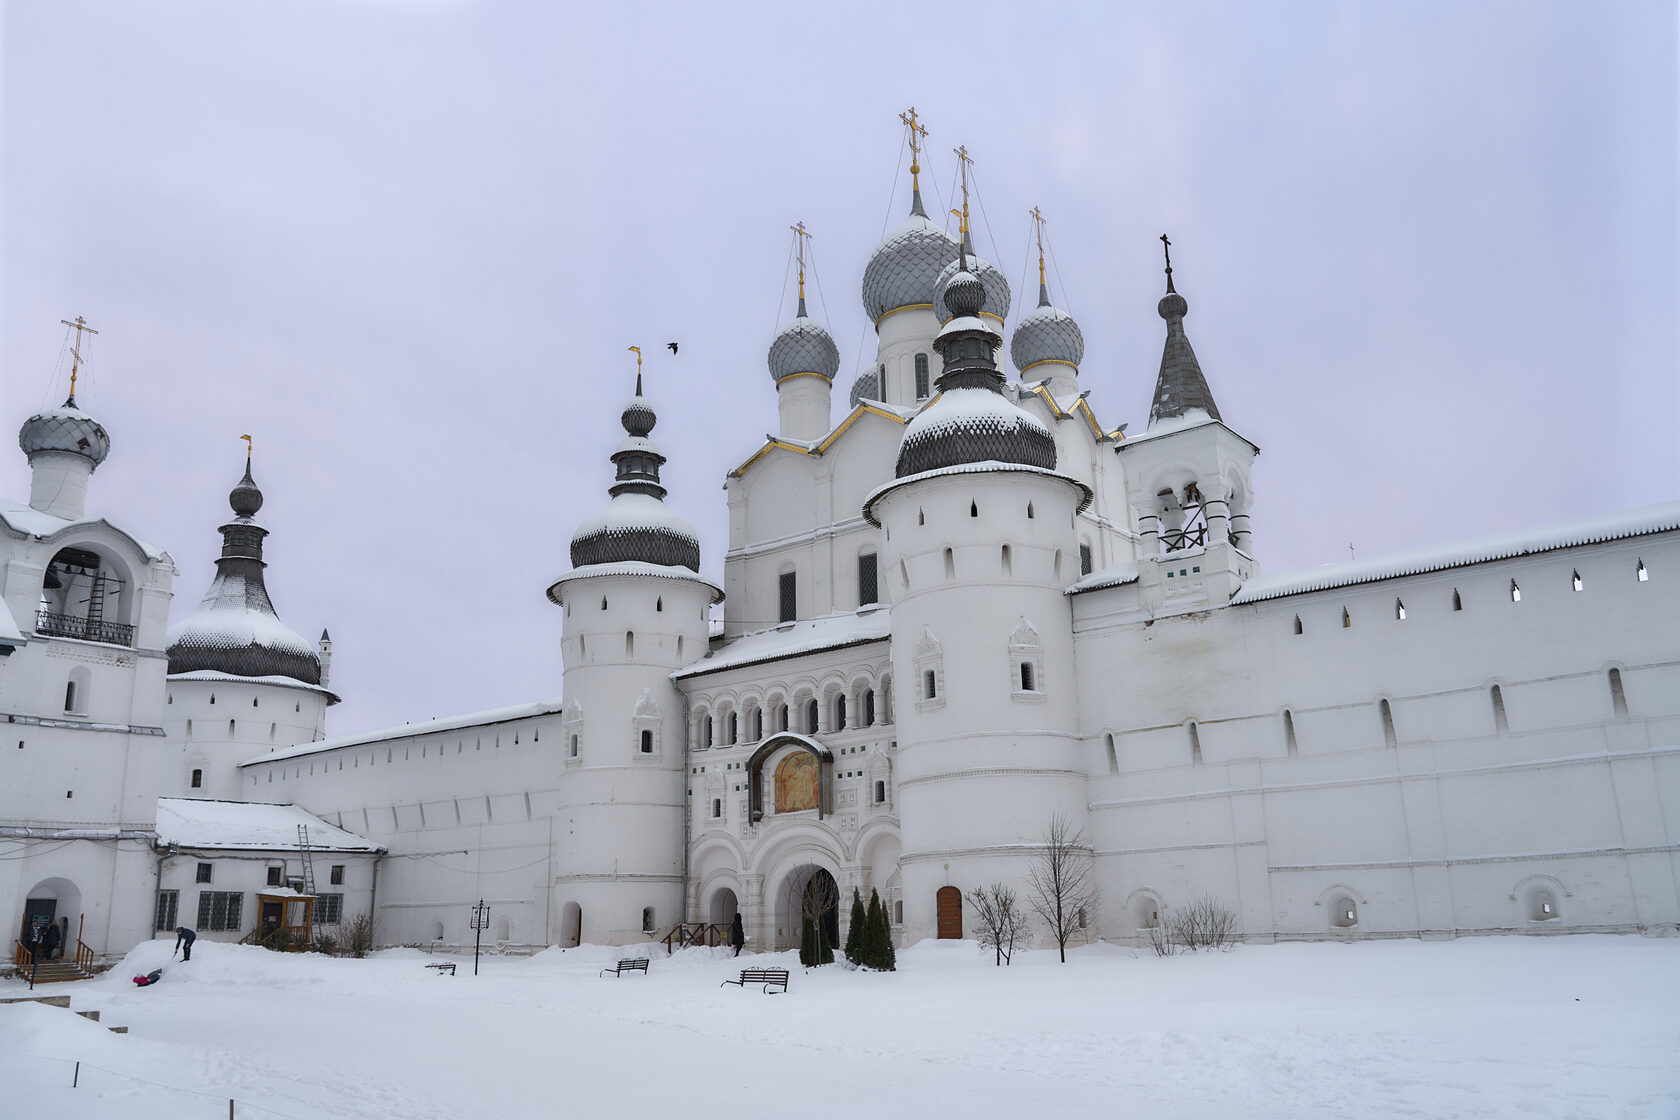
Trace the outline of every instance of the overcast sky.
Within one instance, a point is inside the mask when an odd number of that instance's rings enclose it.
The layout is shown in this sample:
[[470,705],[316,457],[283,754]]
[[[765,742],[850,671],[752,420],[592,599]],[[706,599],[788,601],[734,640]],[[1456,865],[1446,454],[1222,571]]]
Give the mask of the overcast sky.
[[[206,590],[249,431],[267,504],[269,587],[282,619],[311,640],[327,625],[335,638],[333,735],[560,695],[560,612],[546,601],[575,525],[603,503],[637,343],[645,349],[672,501],[701,531],[705,575],[720,581],[726,519],[722,480],[777,424],[765,347],[791,311],[787,226],[801,219],[815,232],[812,312],[828,323],[843,353],[835,416],[874,342],[857,293],[868,254],[909,205],[899,112],[915,104],[929,128],[928,194],[950,191],[958,143],[976,159],[979,249],[1015,284],[1015,319],[1031,306],[1028,208],[1042,206],[1054,254],[1053,297],[1080,320],[1088,345],[1081,379],[1103,424],[1144,429],[1162,343],[1160,233],[1170,232],[1189,333],[1226,421],[1257,443],[1255,547],[1270,572],[1527,526],[1680,497],[1675,7],[1674,3],[988,4],[40,4],[0,6],[0,427],[63,399],[62,319],[84,314],[101,333],[79,402],[109,427],[112,455],[92,480],[89,507],[175,557],[177,621]],[[27,498],[27,465],[0,452],[0,493]]]

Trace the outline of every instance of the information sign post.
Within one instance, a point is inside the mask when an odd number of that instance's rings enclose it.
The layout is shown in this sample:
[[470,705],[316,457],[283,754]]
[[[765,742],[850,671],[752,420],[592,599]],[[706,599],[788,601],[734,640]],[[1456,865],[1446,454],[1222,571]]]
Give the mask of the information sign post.
[[475,932],[475,947],[474,976],[478,974],[480,948],[482,935],[482,930],[488,926],[490,907],[481,899],[472,912],[470,923]]

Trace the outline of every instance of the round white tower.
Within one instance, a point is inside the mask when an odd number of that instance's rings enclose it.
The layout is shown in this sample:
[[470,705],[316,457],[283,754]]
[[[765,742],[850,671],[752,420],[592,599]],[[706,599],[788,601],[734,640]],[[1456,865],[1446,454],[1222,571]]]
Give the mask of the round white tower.
[[642,395],[639,374],[636,392],[621,417],[628,436],[611,456],[617,470],[607,507],[578,527],[570,546],[573,570],[548,588],[548,599],[563,608],[564,707],[551,917],[561,945],[632,942],[682,920],[682,874],[686,844],[685,715],[682,698],[669,677],[674,670],[705,655],[709,607],[723,597],[720,590],[698,576],[700,549],[691,524],[664,505],[658,470],[665,459],[649,436],[657,416]]
[[960,268],[941,292],[952,317],[934,341],[944,359],[936,400],[906,427],[894,479],[866,499],[864,516],[885,529],[882,558],[891,602],[897,719],[905,940],[953,933],[963,892],[999,881],[1011,886],[1025,902],[1031,851],[1057,815],[1081,831],[1087,815],[1084,767],[1077,734],[1070,610],[1063,591],[1079,573],[1074,516],[1091,498],[1085,485],[1056,472],[1055,443],[1043,424],[1003,396],[1004,380],[993,355],[1002,340],[992,321],[979,316],[988,297],[982,279]]
[[228,497],[235,518],[218,529],[224,541],[214,580],[197,608],[169,631],[165,731],[173,764],[165,768],[163,788],[168,795],[233,800],[256,800],[240,787],[239,763],[262,753],[323,738],[326,708],[340,699],[325,688],[319,652],[278,619],[264,582],[263,540],[269,532],[253,519],[265,500],[253,479],[249,457],[245,473]]

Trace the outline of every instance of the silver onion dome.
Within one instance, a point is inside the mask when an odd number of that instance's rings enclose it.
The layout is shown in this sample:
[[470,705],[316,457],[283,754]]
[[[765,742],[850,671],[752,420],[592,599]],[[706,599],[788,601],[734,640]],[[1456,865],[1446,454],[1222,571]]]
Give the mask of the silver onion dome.
[[[993,318],[1000,324],[1006,319],[1011,303],[1011,291],[1006,278],[997,268],[973,254],[971,249],[967,256],[967,270],[982,283],[986,295],[978,314]],[[954,316],[945,299],[947,288],[963,263],[953,259],[937,276],[934,287],[933,309],[941,325],[949,322]]]
[[928,218],[922,208],[918,192],[910,216],[885,239],[870,258],[862,281],[862,298],[867,314],[876,323],[890,312],[907,307],[933,305],[934,287],[946,265],[954,261],[958,254],[958,243],[939,226]]
[[767,364],[775,381],[802,374],[816,374],[832,382],[839,369],[839,354],[835,343],[828,331],[806,315],[805,301],[801,298],[795,319],[776,335],[768,351]]
[[72,394],[63,406],[38,413],[26,420],[19,430],[19,446],[30,459],[38,454],[56,452],[76,455],[89,459],[95,468],[105,460],[110,450],[109,435],[100,423],[76,406],[75,399]]
[[[1077,368],[1082,362],[1084,350],[1083,333],[1072,315],[1050,304],[1046,290],[1042,285],[1039,304],[1021,320],[1012,337],[1011,357],[1017,370],[1022,373],[1047,364],[1060,364]],[[1047,375],[1047,371],[1041,371],[1041,377]]]

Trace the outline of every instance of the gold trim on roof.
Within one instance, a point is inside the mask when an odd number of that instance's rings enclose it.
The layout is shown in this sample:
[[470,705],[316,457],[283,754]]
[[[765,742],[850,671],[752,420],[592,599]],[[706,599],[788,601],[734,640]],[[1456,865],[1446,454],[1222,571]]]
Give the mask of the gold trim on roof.
[[781,378],[777,379],[778,388],[783,382],[797,378],[804,377],[814,377],[819,379],[832,386],[833,382],[832,378],[816,372],[808,371],[802,371],[789,374]]
[[887,418],[901,425],[906,425],[908,420],[888,411],[866,404],[861,403],[854,408],[851,414],[838,425],[831,434],[816,446],[817,453],[825,453],[842,434],[865,413],[869,413]]
[[881,322],[892,315],[901,311],[921,309],[925,309],[932,310],[933,303],[916,303],[894,308],[884,313],[875,320],[875,325],[878,327]]
[[1079,368],[1074,363],[1059,359],[1042,359],[1022,368],[1019,372],[1023,374],[1030,370],[1042,365],[1051,364],[1058,364],[1067,366],[1076,370]]

